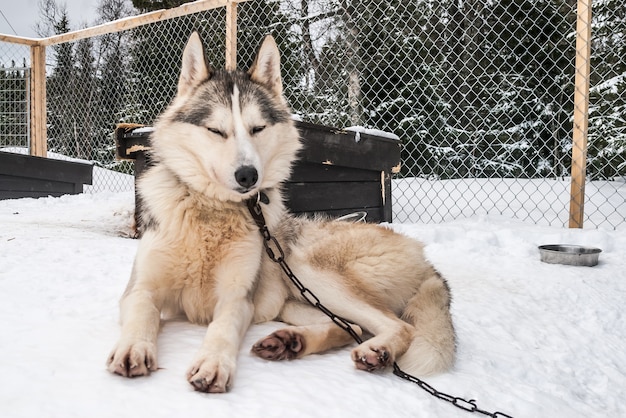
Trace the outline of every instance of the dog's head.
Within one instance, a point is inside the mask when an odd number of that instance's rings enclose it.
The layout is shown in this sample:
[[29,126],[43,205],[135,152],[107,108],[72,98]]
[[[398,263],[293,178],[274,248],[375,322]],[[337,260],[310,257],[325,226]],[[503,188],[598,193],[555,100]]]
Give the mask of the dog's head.
[[247,198],[260,190],[274,187],[288,178],[292,163],[300,146],[299,135],[293,124],[290,111],[282,95],[282,84],[280,72],[280,55],[273,37],[266,36],[251,67],[248,72],[216,70],[208,63],[202,43],[198,34],[193,32],[184,50],[177,94],[169,108],[161,116],[156,124],[152,140],[153,151],[161,164],[165,164],[182,181],[195,191],[220,200],[239,201]]

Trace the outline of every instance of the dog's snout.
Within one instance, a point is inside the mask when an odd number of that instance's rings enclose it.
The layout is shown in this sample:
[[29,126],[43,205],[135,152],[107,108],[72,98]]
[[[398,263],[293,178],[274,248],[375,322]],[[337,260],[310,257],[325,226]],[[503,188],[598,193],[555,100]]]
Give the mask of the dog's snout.
[[253,186],[257,183],[258,179],[258,172],[254,166],[244,166],[235,171],[235,178],[238,184],[243,187],[247,189],[251,188]]

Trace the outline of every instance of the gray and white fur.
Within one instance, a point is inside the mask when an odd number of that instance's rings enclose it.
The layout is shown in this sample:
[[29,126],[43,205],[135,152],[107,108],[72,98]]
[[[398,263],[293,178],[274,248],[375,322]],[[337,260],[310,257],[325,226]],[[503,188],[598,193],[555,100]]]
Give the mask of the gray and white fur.
[[280,190],[302,145],[282,93],[279,52],[273,37],[266,36],[252,66],[247,72],[215,70],[207,62],[199,35],[193,32],[184,51],[177,95],[157,121],[151,138],[153,165],[138,181],[138,192],[142,201],[143,230],[129,282],[120,303],[121,335],[106,364],[111,372],[128,377],[141,376],[157,370],[157,338],[162,317],[184,314],[191,322],[208,325],[206,334],[186,376],[197,391],[218,393],[227,391],[236,373],[237,355],[249,324],[279,319],[289,325],[256,342],[251,353],[268,360],[293,359],[352,343],[351,337],[323,314],[307,304],[278,267],[265,254],[261,236],[244,202],[262,190],[269,198],[269,204],[261,204],[268,227],[285,249],[289,266],[305,286],[315,293],[330,310],[356,324],[353,329],[360,335],[372,336],[351,351],[356,368],[371,371],[384,368],[396,361],[407,372],[421,376],[444,371],[454,364],[455,338],[450,311],[450,291],[444,279],[425,258],[421,243],[379,225],[297,218],[287,213]]

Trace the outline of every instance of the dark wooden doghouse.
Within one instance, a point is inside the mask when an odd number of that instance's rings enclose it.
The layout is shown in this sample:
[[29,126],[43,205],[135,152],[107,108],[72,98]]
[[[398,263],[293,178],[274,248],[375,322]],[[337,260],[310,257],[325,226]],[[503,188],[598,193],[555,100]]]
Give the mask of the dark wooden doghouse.
[[50,196],[57,196],[82,193],[84,184],[92,184],[92,165],[90,164],[4,152],[0,152],[0,199],[8,199],[28,197],[36,198]]
[[[367,222],[392,222],[391,193],[391,176],[400,168],[400,142],[394,139],[370,134],[343,130],[302,122],[296,122],[303,144],[303,148],[293,169],[292,174],[284,187],[287,206],[292,213],[299,214],[323,213],[331,217],[337,217],[356,212],[367,212]],[[136,125],[120,125],[116,130],[117,152],[119,158],[134,160],[137,177],[150,163],[146,153],[150,147],[150,130],[140,128]]]

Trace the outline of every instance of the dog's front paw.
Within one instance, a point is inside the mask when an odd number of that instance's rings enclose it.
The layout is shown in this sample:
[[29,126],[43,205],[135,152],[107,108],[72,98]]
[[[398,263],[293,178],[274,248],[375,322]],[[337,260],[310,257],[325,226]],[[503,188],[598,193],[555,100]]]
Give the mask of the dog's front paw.
[[367,343],[360,345],[353,350],[351,355],[357,369],[368,371],[373,371],[384,368],[393,362],[393,361],[389,352],[385,347],[371,347],[366,345]]
[[211,358],[211,356],[198,356],[196,360],[190,368],[187,374],[187,378],[189,382],[197,391],[209,393],[223,393],[227,391],[229,387],[235,371],[235,361],[223,358]]
[[133,377],[147,375],[152,371],[157,370],[157,359],[156,348],[153,343],[144,341],[127,344],[120,343],[112,352],[109,357],[107,363],[107,367],[110,372],[126,377]]
[[261,358],[268,360],[290,360],[296,358],[305,349],[305,342],[302,334],[285,329],[279,330],[268,336],[258,341],[252,348],[251,352]]

